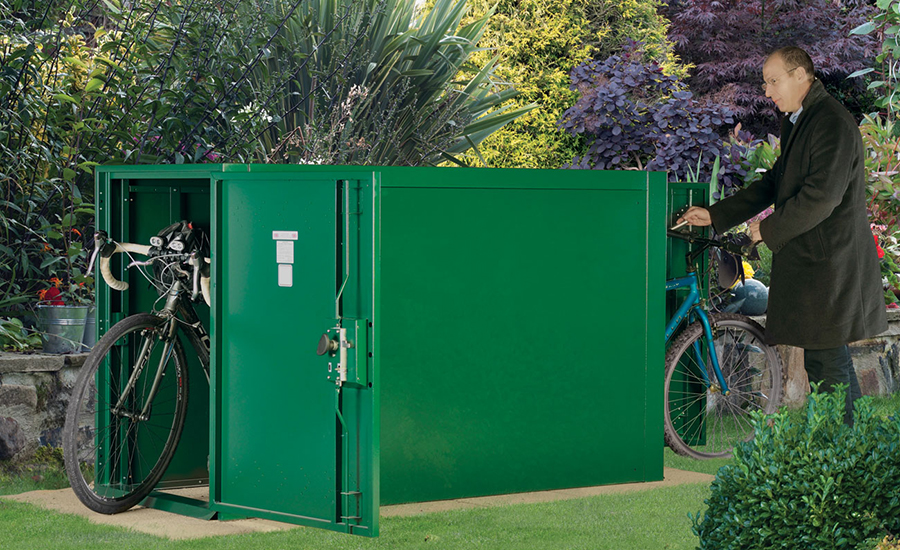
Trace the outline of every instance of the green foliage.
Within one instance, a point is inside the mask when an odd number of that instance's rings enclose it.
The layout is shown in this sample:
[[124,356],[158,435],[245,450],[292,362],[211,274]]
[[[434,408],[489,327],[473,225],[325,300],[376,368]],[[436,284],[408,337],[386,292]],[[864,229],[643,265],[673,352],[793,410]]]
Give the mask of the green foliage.
[[40,294],[55,285],[66,304],[92,303],[94,279],[87,276],[87,262],[92,244],[90,228],[93,224],[94,207],[75,194],[77,186],[57,181],[45,181],[27,188],[9,189],[8,200],[0,200],[0,275],[0,279],[9,283],[0,287],[0,309],[10,314],[16,306],[38,301]]
[[898,220],[900,214],[900,163],[900,126],[892,119],[866,115],[860,127],[863,143],[867,151],[865,162],[867,181],[867,194],[870,217],[873,223],[886,225],[891,231],[899,230]]
[[896,259],[900,258],[900,240],[897,232],[890,232],[888,227],[884,225],[872,224],[873,233],[879,250],[881,274],[885,289],[884,294],[885,303],[889,305],[897,302],[897,297],[894,292],[894,288],[900,290],[900,262]]
[[780,139],[770,134],[767,140],[763,140],[752,146],[748,146],[744,158],[747,173],[744,179],[744,187],[762,178],[763,173],[772,168],[780,153]]
[[880,540],[870,540],[860,544],[857,548],[861,550],[866,550],[870,549],[875,550],[900,550],[900,538],[891,535],[887,535]]
[[619,51],[627,40],[646,42],[645,55],[660,61],[665,71],[681,75],[686,71],[678,63],[666,39],[667,21],[656,13],[657,2],[598,0],[581,1],[571,0],[471,0],[473,15],[477,17],[493,8],[495,13],[481,43],[487,49],[481,56],[498,55],[502,61],[497,76],[515,85],[521,95],[509,104],[519,106],[533,103],[540,106],[492,135],[480,147],[480,159],[474,151],[465,156],[468,162],[477,163],[482,160],[489,166],[504,167],[559,168],[576,156],[583,154],[586,146],[585,139],[562,132],[556,125],[564,111],[575,103],[579,94],[571,88],[570,71],[592,57],[604,58]]
[[753,278],[763,283],[768,287],[770,285],[770,281],[772,265],[772,252],[765,243],[761,243],[757,248],[760,259],[750,262],[754,270]]
[[413,18],[415,0],[193,0],[189,2],[72,0],[61,5],[53,0],[0,0],[0,281],[0,307],[21,308],[54,279],[67,303],[92,300],[91,279],[85,276],[93,229],[93,167],[99,164],[132,164],[259,161],[376,164],[434,163],[462,153],[511,120],[529,110],[526,106],[496,108],[516,93],[494,81],[494,58],[474,67],[469,62],[489,16],[461,26],[465,0],[441,0],[419,19]]
[[51,466],[59,468],[64,468],[64,459],[62,447],[54,447],[49,445],[45,445],[38,448],[35,454],[32,462],[41,465]]
[[312,0],[299,3],[286,0],[259,1],[257,9],[276,15],[268,24],[279,25],[271,41],[258,40],[245,49],[248,58],[259,58],[249,74],[248,82],[255,92],[254,103],[244,108],[245,119],[266,121],[251,132],[260,141],[270,161],[296,161],[301,163],[403,165],[433,164],[477,146],[487,136],[532,108],[526,105],[497,107],[517,93],[495,82],[496,57],[471,62],[491,13],[487,13],[467,24],[461,24],[467,0],[437,0],[429,11],[417,18],[414,0]]
[[887,305],[897,301],[892,288],[900,288],[900,247],[897,236],[900,231],[900,164],[900,127],[892,117],[885,118],[866,115],[860,127],[863,142],[867,152],[865,163],[867,182],[867,207],[877,242],[884,252],[881,262],[881,272],[886,284],[884,297]]
[[874,412],[871,397],[856,400],[853,428],[843,425],[845,390],[840,387],[837,392],[826,394],[814,393],[809,396],[804,414],[798,418],[784,411],[768,418],[760,414],[753,416],[756,438],[735,448],[735,465],[722,467],[712,485],[706,513],[692,518],[701,549],[784,548],[794,550],[853,549],[860,541],[900,531],[900,413],[883,419]]
[[6,319],[0,317],[0,349],[7,351],[24,351],[41,346],[41,341],[39,335],[34,333],[29,334],[23,326],[22,321],[16,318]]
[[900,68],[900,0],[876,0],[875,5],[879,11],[871,20],[853,29],[850,34],[865,36],[874,33],[881,46],[881,51],[876,58],[877,67],[859,70],[847,77],[851,78],[872,73],[876,76],[868,83],[867,90],[874,90],[879,96],[874,105],[888,112],[888,117],[893,119],[900,108],[900,100],[897,96],[897,90],[900,80],[897,75]]
[[[22,462],[16,462],[6,461],[0,462],[0,495],[13,494],[38,490],[55,490],[69,487],[64,465],[63,452],[61,447],[40,446],[33,456]],[[4,502],[0,501],[0,510]],[[0,534],[0,541],[4,540]]]
[[[748,145],[744,152],[743,160],[746,173],[744,180],[744,187],[762,178],[763,174],[772,168],[780,152],[780,138],[770,134],[766,140],[756,141]],[[759,255],[759,260],[753,260],[749,262],[754,271],[753,278],[769,287],[770,281],[772,261],[772,252],[765,243],[761,243],[757,248]],[[773,208],[770,208],[747,222],[758,221],[771,214]],[[744,232],[749,232],[747,224],[741,226]]]
[[555,126],[563,111],[576,101],[578,93],[569,89],[571,69],[590,57],[590,47],[584,43],[589,33],[581,1],[570,0],[471,0],[473,19],[494,9],[494,15],[481,43],[486,50],[477,54],[480,60],[496,54],[502,62],[496,73],[499,78],[515,85],[521,95],[508,104],[515,108],[534,103],[540,106],[486,139],[480,148],[481,160],[473,151],[464,157],[470,163],[479,164],[482,159],[488,167],[558,168],[583,149],[583,140],[566,134]]
[[621,45],[630,40],[643,43],[646,61],[656,60],[662,68],[665,74],[684,78],[688,76],[689,66],[683,65],[675,54],[672,45],[667,39],[669,23],[658,9],[666,3],[661,0],[586,0],[582,5],[588,24],[589,33],[585,41],[592,49],[591,56],[596,59],[605,59],[620,52]]

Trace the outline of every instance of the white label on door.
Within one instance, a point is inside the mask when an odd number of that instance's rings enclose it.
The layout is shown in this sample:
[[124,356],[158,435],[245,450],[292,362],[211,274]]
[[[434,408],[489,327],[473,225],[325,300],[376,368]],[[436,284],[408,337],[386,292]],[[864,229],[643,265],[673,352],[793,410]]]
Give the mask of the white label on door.
[[282,287],[292,287],[293,281],[292,268],[293,266],[289,264],[278,264],[278,285]]
[[286,240],[276,241],[276,262],[280,264],[294,264],[294,241]]
[[273,231],[273,240],[298,240],[298,231]]

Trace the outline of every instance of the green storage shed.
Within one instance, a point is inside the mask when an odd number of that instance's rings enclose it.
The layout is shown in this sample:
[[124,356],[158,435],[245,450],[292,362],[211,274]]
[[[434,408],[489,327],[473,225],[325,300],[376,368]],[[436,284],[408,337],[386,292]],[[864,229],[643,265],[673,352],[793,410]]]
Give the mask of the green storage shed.
[[[183,166],[107,166],[96,169],[97,226],[119,241],[145,243],[163,226],[185,218],[206,229],[211,237],[213,299],[207,324],[212,336],[212,369],[208,383],[197,362],[192,367],[188,418],[181,443],[164,480],[145,504],[204,517],[260,517],[372,536],[377,535],[379,505],[662,479],[662,417],[666,251],[666,181],[663,172],[208,164]],[[157,295],[148,285],[133,284],[125,294],[98,287],[98,329],[101,334],[122,316],[149,310]],[[165,488],[209,484],[209,503],[165,494]],[[337,351],[318,356],[318,345],[334,340]],[[128,281],[129,273],[119,264],[116,276]]]

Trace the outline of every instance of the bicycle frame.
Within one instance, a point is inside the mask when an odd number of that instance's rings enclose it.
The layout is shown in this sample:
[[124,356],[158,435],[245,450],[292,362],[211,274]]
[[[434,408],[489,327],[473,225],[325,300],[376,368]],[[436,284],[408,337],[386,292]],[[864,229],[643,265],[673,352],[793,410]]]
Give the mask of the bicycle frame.
[[[145,341],[128,381],[117,402],[110,410],[117,415],[142,421],[149,419],[149,408],[157,393],[163,376],[164,367],[174,350],[174,342],[172,338],[179,322],[176,314],[180,313],[186,326],[185,331],[200,360],[204,372],[209,380],[208,354],[209,350],[209,337],[192,306],[184,297],[185,286],[177,280],[168,293],[166,304],[160,315],[168,320],[166,331],[165,348],[160,358],[150,391],[143,410],[137,412],[127,410],[125,402],[145,368],[153,345],[149,340]],[[206,353],[202,353],[201,346]]]
[[[702,307],[698,307],[701,302],[699,288],[699,275],[695,270],[690,275],[666,281],[666,291],[688,288],[689,292],[687,297],[681,304],[666,326],[665,341],[668,343],[683,320],[687,317],[689,322],[698,319],[703,327],[704,333],[709,349],[710,360],[721,391],[724,395],[728,395],[730,392],[720,368],[711,327],[707,313]],[[708,389],[713,385],[707,375],[706,368],[703,362],[702,353],[698,342],[694,342],[693,347],[701,372],[702,378]]]

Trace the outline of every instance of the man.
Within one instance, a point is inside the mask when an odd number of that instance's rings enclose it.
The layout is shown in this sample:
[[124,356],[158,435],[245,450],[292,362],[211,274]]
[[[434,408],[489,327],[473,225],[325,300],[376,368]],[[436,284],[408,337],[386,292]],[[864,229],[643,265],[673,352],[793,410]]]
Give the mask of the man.
[[802,48],[785,47],[771,54],[763,64],[764,92],[786,116],[782,118],[780,156],[761,180],[708,208],[692,207],[679,219],[698,226],[712,225],[720,233],[750,218],[774,203],[775,211],[764,220],[750,224],[751,239],[765,242],[773,253],[766,330],[766,342],[798,346],[804,349],[804,363],[810,382],[821,382],[821,390],[830,391],[836,383],[849,385],[844,422],[852,424],[853,401],[861,394],[847,343],[884,333],[887,325],[878,258],[867,215],[864,152],[858,124],[847,110],[826,92],[821,82],[815,78],[812,60]]

